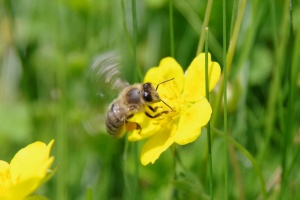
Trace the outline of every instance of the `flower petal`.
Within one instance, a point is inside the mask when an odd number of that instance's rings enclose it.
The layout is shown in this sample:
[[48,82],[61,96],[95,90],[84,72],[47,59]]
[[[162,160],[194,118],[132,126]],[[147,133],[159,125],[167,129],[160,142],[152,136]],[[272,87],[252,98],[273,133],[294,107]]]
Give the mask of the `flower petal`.
[[174,142],[174,140],[173,135],[176,130],[176,126],[174,125],[169,124],[169,125],[163,128],[158,132],[147,140],[143,146],[142,148],[141,157],[141,163],[144,165],[151,163],[153,164],[159,157],[161,154],[163,152],[171,146]]
[[12,179],[17,179],[17,177],[20,181],[33,177],[38,177],[43,178],[43,176],[45,176],[47,168],[52,164],[54,158],[53,157],[49,158],[50,151],[53,143],[55,143],[53,139],[46,147],[46,144],[42,142],[36,142],[29,145],[22,149],[15,155],[10,164],[11,168]]
[[174,78],[174,80],[173,80],[168,83],[163,84],[159,86],[159,94],[161,95],[162,91],[161,87],[163,87],[166,85],[173,84],[174,89],[177,93],[177,97],[182,91],[184,82],[184,75],[183,71],[181,67],[174,58],[169,57],[165,57],[167,58],[162,59],[158,67],[154,67],[148,70],[148,71],[145,76],[144,81],[145,82],[151,82],[155,87],[160,83],[169,79]]
[[0,173],[3,171],[7,171],[9,168],[9,164],[7,162],[0,160]]
[[202,127],[207,124],[211,116],[212,110],[210,105],[206,98],[204,98],[199,101],[193,104],[193,105],[183,112],[179,120],[178,127],[176,134],[174,135],[175,141],[177,144],[184,145],[188,143],[190,143],[196,140],[199,136],[201,132],[201,127]]
[[4,193],[0,194],[0,199],[23,199],[35,191],[39,185],[38,186],[39,180],[40,179],[36,177],[32,177],[18,183],[9,187]]
[[[205,53],[201,53],[194,59],[187,70],[186,74],[186,78],[183,95],[186,100],[194,102],[206,96],[205,81]],[[212,55],[208,54],[208,66],[209,74],[208,72],[209,84],[209,91],[211,91],[219,80],[221,71],[220,66],[217,62],[212,62],[211,60],[211,56]]]
[[141,128],[141,131],[140,129],[136,129],[128,136],[128,140],[131,141],[136,141],[147,138],[148,137],[157,132],[157,131],[162,128],[158,125],[153,124],[153,120],[146,116],[144,112],[141,112],[137,113],[131,118],[127,121],[138,123]]

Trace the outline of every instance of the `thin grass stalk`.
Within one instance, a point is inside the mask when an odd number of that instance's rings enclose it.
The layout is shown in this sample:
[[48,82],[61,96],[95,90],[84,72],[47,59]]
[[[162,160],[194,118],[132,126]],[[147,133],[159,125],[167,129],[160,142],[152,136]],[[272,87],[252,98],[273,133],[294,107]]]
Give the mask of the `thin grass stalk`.
[[[248,150],[243,147],[243,145],[242,145],[236,141],[228,135],[227,137],[229,142],[234,146],[244,155],[246,156],[251,163],[255,170],[259,178],[261,185],[261,190],[263,198],[263,199],[267,199],[267,193],[266,184],[261,170],[258,164],[254,158]],[[212,128],[214,133],[217,135],[222,136],[220,137],[225,137],[224,133],[223,133],[219,130],[215,128]]]
[[93,190],[91,186],[88,186],[86,192],[86,200],[92,200],[93,198]]
[[[264,15],[264,13],[266,13],[269,6],[265,3],[262,4],[260,0],[253,2],[252,17],[251,22],[252,20],[251,28],[249,28],[249,29],[245,38],[247,38],[242,42],[244,43],[242,51],[239,55],[235,69],[236,72],[240,71],[240,68],[244,67],[247,60],[252,52],[255,42],[256,35],[259,33],[259,25],[260,25]],[[229,76],[234,76],[232,72]]]
[[[235,51],[236,44],[241,25],[246,4],[246,0],[242,0],[240,3],[238,10],[239,8],[239,10],[233,33],[232,37],[231,37],[229,45],[227,55],[226,53],[226,58],[227,76],[228,77],[230,73],[231,67],[232,62]],[[215,102],[213,107],[215,110],[214,114],[212,115],[211,124],[214,126],[216,122],[217,116],[217,115],[219,112],[220,107],[221,103],[221,100],[223,96],[223,90],[220,90],[217,97],[216,102]],[[224,86],[224,78],[221,82],[220,88],[223,88]]]
[[136,141],[134,144],[133,142],[134,154],[135,160],[134,167],[135,175],[134,173],[135,180],[134,187],[133,185],[134,191],[134,198],[132,199],[138,200],[140,195],[138,194],[140,193],[139,188],[139,164],[140,160],[139,157],[138,144]]
[[284,143],[284,148],[282,162],[282,182],[281,195],[282,199],[286,197],[288,181],[288,170],[287,161],[289,145],[291,141],[292,130],[294,115],[293,109],[294,111],[293,96],[294,96],[293,91],[293,76],[292,61],[294,37],[293,34],[293,26],[292,11],[293,7],[292,0],[290,0],[289,3],[289,15],[288,13],[289,22],[288,26],[289,26],[288,42],[287,47],[287,62],[288,72],[287,76],[288,76],[287,82],[289,90],[288,92],[287,107],[287,116],[290,116],[285,118],[285,134],[282,134]]
[[[296,77],[299,72],[300,59],[299,54],[300,56],[300,32],[297,32],[295,38],[293,53],[292,68],[290,72],[291,74],[291,93],[291,97],[290,97],[292,102],[291,103],[294,107],[295,105],[295,99],[295,92],[297,83],[296,82]],[[293,156],[292,161],[287,174],[288,178],[290,176],[293,170],[293,169],[297,169],[296,166],[297,166],[300,153],[300,148],[297,148],[296,151]],[[300,21],[298,21],[297,27],[300,27]],[[294,115],[291,119],[295,119],[295,112]],[[299,101],[298,99],[298,102],[296,102],[297,104]],[[299,195],[300,197],[300,193],[299,191]],[[300,198],[295,198],[298,199]]]
[[208,27],[209,20],[211,15],[212,6],[213,4],[213,0],[208,0],[207,5],[205,12],[205,14],[204,21],[203,21],[201,33],[200,38],[198,45],[197,51],[197,55],[201,53],[203,51],[204,41],[205,41],[206,27]]
[[[273,78],[271,82],[268,96],[269,96],[268,100],[267,101],[266,115],[264,123],[264,131],[265,137],[264,146],[260,152],[259,151],[258,160],[262,161],[269,148],[269,140],[270,142],[273,127],[273,123],[275,116],[275,108],[277,92],[279,79],[279,71],[278,67],[274,66],[273,74]],[[272,26],[273,32],[272,30],[275,53],[277,60],[278,60],[279,52],[279,48],[280,50],[277,32],[277,26],[278,22],[276,17],[275,6],[275,2],[271,0],[270,0],[271,8],[271,13]],[[279,62],[277,61],[276,61],[277,64]]]
[[223,73],[224,85],[223,89],[224,95],[224,134],[225,135],[224,140],[224,171],[225,171],[224,175],[224,179],[225,183],[224,182],[225,191],[224,200],[228,199],[228,142],[227,138],[228,134],[227,125],[227,77],[226,55],[226,46],[227,48],[226,39],[226,0],[223,0]]
[[[59,199],[66,199],[68,198],[67,189],[67,182],[68,160],[68,143],[66,127],[66,123],[67,123],[65,114],[66,112],[66,96],[62,95],[57,105],[59,109],[58,110],[60,111],[57,116],[56,138],[57,148],[57,162],[58,162],[60,166],[60,170],[58,170],[57,175],[57,189],[56,198]],[[58,66],[56,70],[56,74],[58,78],[57,84],[56,88],[60,88],[61,94],[66,94],[65,75],[63,74],[66,74],[60,70],[64,67],[60,66]]]
[[228,52],[226,60],[226,65],[228,69],[228,71],[230,71],[232,62],[235,52],[236,45],[242,21],[245,8],[246,4],[246,0],[241,0],[238,10],[238,13],[235,25],[233,32],[233,34],[230,40],[230,43],[228,48]]
[[[202,20],[198,15],[198,14],[189,3],[189,1],[175,0],[173,0],[175,6],[178,11],[185,17],[187,21],[191,26],[197,33],[202,29],[203,25]],[[211,32],[210,35],[209,45],[215,56],[217,60],[222,60],[222,48],[220,44],[216,38]]]
[[[212,152],[211,141],[210,124],[210,120],[207,125],[207,140],[208,146],[209,170],[209,174],[210,180],[209,178],[210,190],[210,199],[213,200],[214,198],[213,180],[212,163]],[[208,38],[209,40],[208,33],[209,30],[207,26],[206,28],[206,32],[205,49],[205,83],[206,97],[209,102],[209,89],[208,70]]]
[[169,29],[170,33],[170,53],[171,57],[175,58],[173,57],[175,56],[174,53],[174,49],[175,51],[174,44],[174,30],[173,15],[173,5],[172,0],[169,0],[169,25],[170,31]]
[[135,75],[134,80],[136,83],[139,79],[139,71],[137,56],[137,22],[136,5],[136,0],[131,0],[132,6],[132,17],[133,33],[132,39],[133,43],[133,54],[134,66],[135,66],[137,70]]
[[[169,0],[169,25],[170,43],[170,54],[173,59],[175,55],[174,40],[174,30],[173,13],[173,4],[172,0]],[[177,150],[175,142],[172,146],[173,160],[173,181],[175,182],[177,178]],[[172,195],[172,199],[178,199],[178,192],[176,188],[173,188]]]
[[[67,126],[67,118],[66,116],[68,103],[68,99],[67,95],[68,93],[67,86],[66,81],[67,83],[66,68],[63,66],[66,66],[64,59],[61,59],[61,64],[56,66],[55,69],[56,85],[52,86],[55,88],[58,88],[61,94],[61,95],[57,102],[58,109],[59,111],[57,115],[56,130],[56,139],[57,161],[59,164],[59,170],[57,171],[56,188],[56,199],[69,199],[68,185],[68,172],[70,167],[68,162],[69,158],[68,156],[69,152],[69,146],[67,134],[68,133]],[[57,13],[58,11],[57,20],[57,24],[56,30],[63,30],[56,32],[57,42],[57,46],[62,47],[64,38],[62,31],[63,31],[67,19],[65,17],[60,7],[55,7]]]
[[[140,73],[141,75],[140,69],[138,65],[137,52],[137,23],[136,4],[136,0],[133,0],[131,1],[132,5],[132,12],[133,30],[133,57],[136,69],[136,73],[137,72],[134,78],[136,83],[139,79]],[[133,187],[134,195],[134,199],[139,199],[139,160],[138,143],[136,142],[134,143],[133,144],[133,148],[135,160],[134,167],[134,173],[135,171],[134,177],[135,179]]]
[[132,54],[135,54],[133,44],[133,42],[131,38],[127,27],[125,13],[125,7],[124,0],[121,0],[122,15],[123,19],[122,20],[123,28],[125,32],[125,34],[130,46],[130,51],[131,49]]
[[[235,24],[236,22],[238,11],[239,0],[234,0],[233,2],[233,6],[231,14],[232,14],[231,20],[231,24]],[[234,26],[231,26],[230,31],[230,36],[232,36],[234,28]]]
[[132,188],[130,186],[127,174],[127,164],[126,162],[128,158],[127,159],[128,152],[129,142],[127,138],[126,138],[124,147],[123,156],[123,174],[124,184],[125,196],[127,196],[131,198],[132,196]]
[[[281,120],[286,118],[284,116],[283,105],[283,100],[279,91],[282,91],[280,84],[284,74],[283,71],[285,68],[284,64],[285,54],[287,50],[288,34],[288,8],[289,2],[286,2],[285,6],[283,9],[283,14],[282,21],[281,25],[279,29],[282,31],[278,46],[275,46],[276,65],[274,65],[273,78],[271,82],[268,96],[266,113],[264,129],[265,136],[264,147],[260,152],[258,156],[258,160],[260,161],[264,160],[264,158],[268,151],[269,145],[274,128],[275,118],[276,120],[276,114],[279,114],[279,119],[281,123],[279,123],[281,132],[286,131],[284,127],[282,127],[286,125]],[[281,133],[284,139],[285,134]],[[285,164],[283,164],[283,168],[285,168]],[[283,152],[282,156],[283,154],[285,157],[285,153]],[[280,105],[278,108],[275,106]],[[272,32],[277,31],[276,29]],[[270,3],[274,3],[273,1]],[[275,37],[274,35],[274,39],[276,39]],[[283,151],[285,150],[283,147]],[[275,20],[277,19],[272,19]]]

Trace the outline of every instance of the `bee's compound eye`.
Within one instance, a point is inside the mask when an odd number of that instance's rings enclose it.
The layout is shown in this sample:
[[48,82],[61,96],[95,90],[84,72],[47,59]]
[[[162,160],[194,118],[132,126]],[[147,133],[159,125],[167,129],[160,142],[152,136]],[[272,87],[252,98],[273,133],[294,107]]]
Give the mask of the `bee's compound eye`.
[[143,85],[143,89],[144,91],[143,96],[144,100],[148,102],[152,102],[153,100],[152,95],[151,97],[151,93],[152,87],[150,83],[146,83]]

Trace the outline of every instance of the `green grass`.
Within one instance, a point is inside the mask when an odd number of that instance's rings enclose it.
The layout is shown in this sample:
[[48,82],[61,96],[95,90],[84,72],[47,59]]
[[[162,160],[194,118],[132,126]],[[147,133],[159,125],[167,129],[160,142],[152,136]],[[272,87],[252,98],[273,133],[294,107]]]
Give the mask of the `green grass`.
[[[300,165],[299,159],[300,115],[300,59],[300,4],[296,1],[249,1],[243,0],[227,1],[225,10],[222,1],[171,0],[143,1],[98,1],[62,0],[47,1],[3,0],[0,5],[0,159],[9,161],[19,149],[34,141],[39,140],[48,143],[53,137],[55,141],[52,153],[55,157],[55,164],[58,168],[54,177],[36,192],[53,199],[138,199],[216,199],[299,199],[300,176],[298,172]],[[116,96],[100,81],[96,81],[89,69],[94,58],[101,53],[113,50],[121,56],[122,78],[132,83],[141,80],[148,68],[158,65],[159,60],[167,56],[172,56],[186,69],[199,50],[203,52],[206,25],[209,29],[208,50],[211,54],[213,61],[220,63],[223,72],[226,61],[226,74],[220,82],[219,89],[209,94],[213,112],[210,125],[211,141],[212,176],[210,172],[207,144],[207,129],[203,129],[203,133],[194,143],[184,146],[176,146],[176,153],[169,151],[164,152],[154,165],[141,166],[138,159],[142,142],[136,144],[125,142],[125,139],[115,140],[107,135],[105,129],[105,112],[109,103]],[[224,87],[226,88],[227,101],[223,101]],[[223,21],[223,14],[226,10],[226,21]],[[226,22],[226,32],[223,32],[223,26]],[[176,195],[172,196],[172,191],[176,191]]]

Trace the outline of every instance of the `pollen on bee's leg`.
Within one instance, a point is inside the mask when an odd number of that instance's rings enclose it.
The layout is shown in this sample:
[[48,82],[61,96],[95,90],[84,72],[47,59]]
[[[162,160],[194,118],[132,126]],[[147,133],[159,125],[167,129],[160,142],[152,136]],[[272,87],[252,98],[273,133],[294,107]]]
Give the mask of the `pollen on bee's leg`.
[[142,130],[140,125],[134,122],[127,122],[126,125],[126,130],[129,131],[139,130],[139,135],[141,131]]
[[134,131],[136,129],[141,129],[140,125],[134,122],[127,122],[126,125],[126,130],[129,131]]
[[128,131],[132,131],[136,129],[137,128],[137,124],[134,122],[127,122],[126,125],[126,130]]

